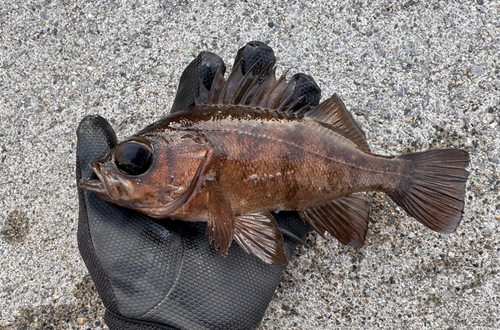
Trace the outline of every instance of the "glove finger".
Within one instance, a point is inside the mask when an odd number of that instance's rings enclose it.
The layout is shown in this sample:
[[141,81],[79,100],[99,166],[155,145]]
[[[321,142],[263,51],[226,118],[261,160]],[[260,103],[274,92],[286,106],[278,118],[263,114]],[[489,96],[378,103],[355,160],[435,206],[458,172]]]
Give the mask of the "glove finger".
[[82,178],[90,178],[94,176],[93,170],[89,167],[90,163],[98,158],[103,157],[108,151],[116,146],[118,142],[116,134],[107,121],[102,117],[95,115],[84,117],[80,123],[77,130],[77,178],[78,182]]
[[244,75],[253,65],[259,61],[261,62],[261,70],[265,68],[269,65],[273,66],[276,62],[276,60],[273,49],[267,45],[259,41],[251,41],[241,48],[238,51],[234,61],[234,67],[238,64],[239,61],[243,60],[242,67]]
[[297,246],[304,244],[305,240],[306,234],[312,230],[312,228],[302,220],[299,216],[297,212],[289,211],[282,212],[277,214],[273,214],[278,225],[282,233],[283,237],[285,252],[289,261]]
[[308,75],[301,73],[296,73],[291,79],[295,84],[294,95],[294,99],[299,100],[297,99],[304,98],[294,107],[299,108],[308,104],[311,106],[318,106],[321,98],[321,90],[312,77]]
[[172,107],[170,113],[173,113],[195,105],[195,99],[199,94],[200,84],[204,84],[207,90],[210,90],[213,80],[218,69],[220,68],[220,72],[224,75],[226,69],[223,60],[215,54],[208,52],[202,52],[186,67],[181,76],[175,99]]

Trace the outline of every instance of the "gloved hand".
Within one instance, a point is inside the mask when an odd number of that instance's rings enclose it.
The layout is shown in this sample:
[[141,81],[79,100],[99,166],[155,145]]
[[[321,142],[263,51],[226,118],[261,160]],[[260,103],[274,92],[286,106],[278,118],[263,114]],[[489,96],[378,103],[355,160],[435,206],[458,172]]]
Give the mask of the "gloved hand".
[[[210,244],[205,232],[206,222],[194,223],[167,219],[155,220],[135,211],[117,206],[102,200],[93,194],[78,188],[80,208],[78,230],[78,241],[80,252],[106,308],[105,321],[110,329],[254,329],[258,326],[281,278],[285,266],[271,266],[263,263],[256,257],[245,252],[234,242],[230,248],[226,259]],[[90,178],[94,176],[89,164],[94,160],[101,157],[118,143],[115,133],[106,120],[98,116],[88,116],[82,120],[77,131],[78,140],[76,178]],[[172,111],[176,111],[192,106],[201,82],[209,90],[217,68],[225,69],[221,59],[212,53],[202,53],[184,70]],[[294,212],[281,212],[275,216],[283,234],[285,251],[289,259],[297,246],[303,243],[305,234],[310,230]],[[275,61],[272,49],[262,43],[252,42],[238,51],[237,60],[244,58],[247,69],[260,59],[264,65]],[[296,88],[302,88],[307,101],[314,105],[319,103],[320,91],[310,76],[297,75],[292,78],[297,80]]]

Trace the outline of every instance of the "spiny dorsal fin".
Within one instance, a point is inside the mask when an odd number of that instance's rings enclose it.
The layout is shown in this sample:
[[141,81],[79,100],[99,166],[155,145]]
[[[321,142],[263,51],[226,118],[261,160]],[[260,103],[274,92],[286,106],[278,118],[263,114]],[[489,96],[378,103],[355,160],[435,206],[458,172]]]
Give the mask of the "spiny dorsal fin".
[[299,216],[323,237],[325,232],[329,232],[333,236],[337,238],[342,244],[360,248],[363,245],[367,232],[369,220],[369,204],[363,197],[355,195],[351,195],[335,200],[327,204],[312,207],[304,211],[299,212]]
[[336,131],[356,144],[364,152],[370,153],[370,149],[364,132],[347,109],[341,99],[335,94],[334,95],[306,113],[305,115],[317,121],[330,125]]
[[301,92],[301,90],[296,88],[296,78],[286,82],[286,72],[277,80],[273,61],[263,68],[260,61],[258,61],[249,69],[243,74],[244,59],[241,59],[235,66],[226,81],[220,69],[216,74],[210,91],[201,83],[198,96],[195,100],[195,105],[236,105],[275,110],[286,113],[302,113],[311,108],[309,103],[304,104],[305,97]]

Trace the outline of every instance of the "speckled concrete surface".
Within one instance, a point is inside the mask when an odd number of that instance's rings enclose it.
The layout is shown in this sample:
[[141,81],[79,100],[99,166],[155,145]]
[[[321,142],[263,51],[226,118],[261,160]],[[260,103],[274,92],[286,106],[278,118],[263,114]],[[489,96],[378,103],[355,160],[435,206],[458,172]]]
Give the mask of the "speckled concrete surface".
[[218,53],[230,67],[235,51],[250,40],[262,40],[275,49],[280,68],[312,75],[323,90],[323,99],[337,91],[366,132],[372,149],[379,154],[390,155],[442,147],[467,148],[472,157],[464,217],[461,227],[452,235],[437,235],[410,218],[382,194],[372,194],[372,219],[365,247],[357,251],[342,246],[332,238],[324,239],[312,236],[290,264],[260,329],[497,329],[500,323],[499,251],[500,247],[500,2],[484,0],[468,1],[293,1],[276,6],[272,1],[91,1],[78,5],[68,0],[22,1],[1,1],[0,7],[0,329],[98,329],[102,326],[102,308],[76,246],[77,204],[74,170],[76,125],[86,114],[99,114],[109,119],[121,139],[168,113],[182,69],[202,50]]

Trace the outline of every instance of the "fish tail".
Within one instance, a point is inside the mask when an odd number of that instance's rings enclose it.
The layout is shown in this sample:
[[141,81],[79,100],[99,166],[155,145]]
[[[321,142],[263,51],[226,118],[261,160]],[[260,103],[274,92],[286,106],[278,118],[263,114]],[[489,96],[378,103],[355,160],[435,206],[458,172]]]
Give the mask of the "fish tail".
[[465,186],[469,173],[465,170],[470,161],[468,152],[458,149],[442,149],[408,154],[398,157],[407,161],[406,174],[399,184],[397,189],[389,193],[392,200],[401,207],[410,215],[429,228],[440,233],[451,233],[456,230],[461,220],[464,206]]

